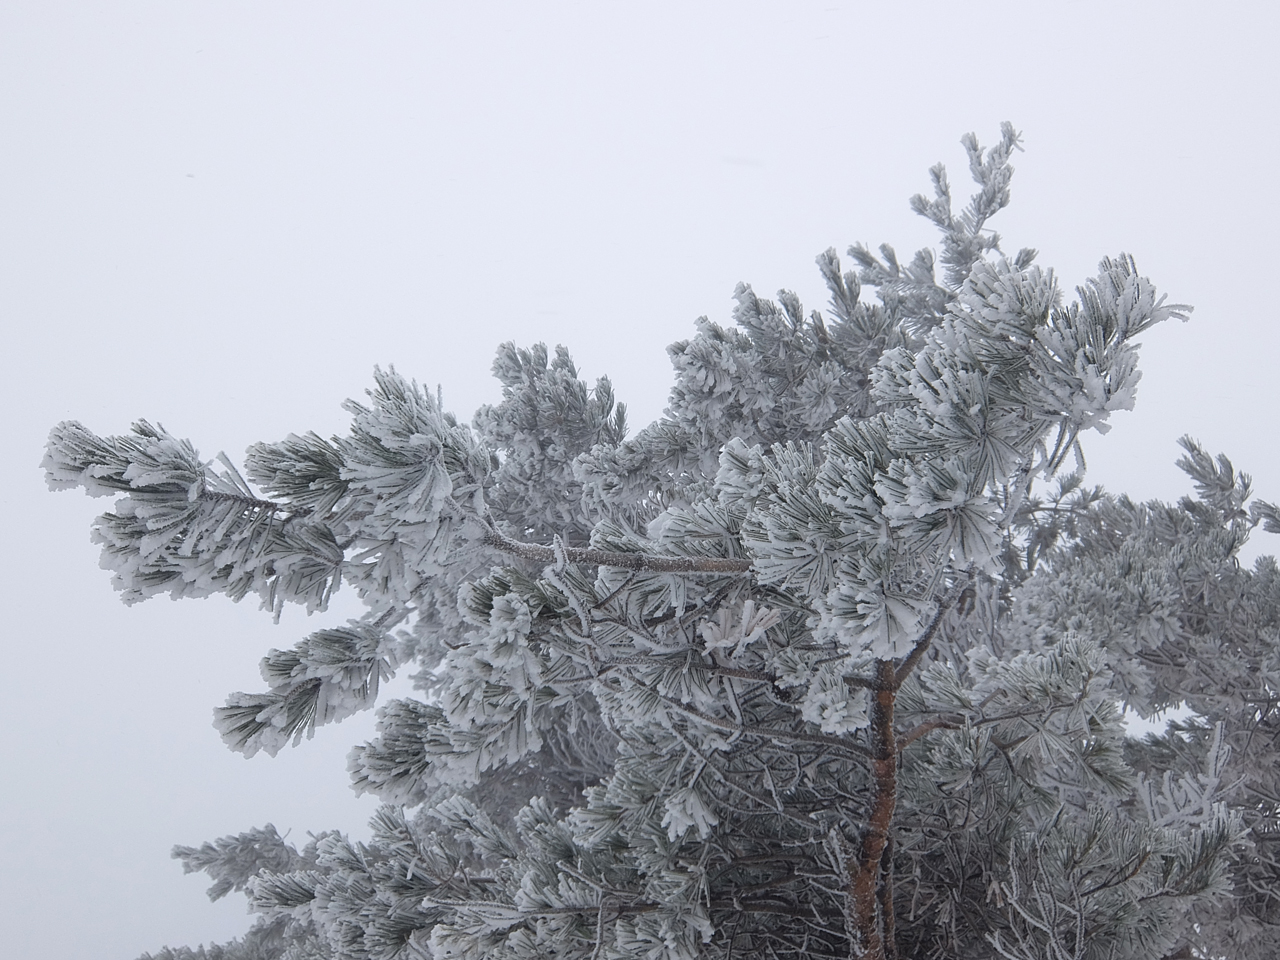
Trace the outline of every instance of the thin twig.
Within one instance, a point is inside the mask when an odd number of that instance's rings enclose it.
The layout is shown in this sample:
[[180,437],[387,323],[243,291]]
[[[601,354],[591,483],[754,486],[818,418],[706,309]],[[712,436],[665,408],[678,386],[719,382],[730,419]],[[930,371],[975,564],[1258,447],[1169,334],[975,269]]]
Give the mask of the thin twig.
[[911,651],[893,676],[893,689],[898,690],[916,667],[927,650],[941,622],[944,613],[960,594],[961,590],[952,589],[939,603],[937,611],[929,624],[919,638]]
[[958,729],[959,725],[950,721],[937,720],[921,723],[897,740],[897,751],[901,753],[910,744],[921,737],[937,729]]

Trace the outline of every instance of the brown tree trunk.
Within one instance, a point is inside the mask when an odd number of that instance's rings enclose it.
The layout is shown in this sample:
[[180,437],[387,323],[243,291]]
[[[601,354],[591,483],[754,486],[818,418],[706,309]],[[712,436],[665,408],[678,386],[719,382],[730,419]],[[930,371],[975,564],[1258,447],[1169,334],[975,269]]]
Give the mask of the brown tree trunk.
[[[872,780],[872,803],[854,872],[848,882],[846,923],[852,927],[851,957],[855,960],[897,960],[893,895],[893,863],[892,825],[896,806],[898,748],[894,726],[894,709],[898,690],[920,663],[940,626],[945,610],[959,598],[963,614],[965,598],[972,597],[973,585],[971,569],[964,580],[956,584],[940,602],[934,616],[900,666],[895,667],[894,660],[877,660],[874,678],[845,678],[850,687],[871,688],[870,748]],[[924,724],[904,744],[935,727],[931,724]]]
[[898,960],[898,953],[896,945],[895,916],[893,899],[894,887],[894,872],[893,868],[894,838],[891,832],[886,841],[882,857],[879,895],[885,960]]
[[885,871],[882,864],[889,838],[896,801],[896,778],[897,756],[894,728],[894,708],[898,683],[893,661],[881,660],[877,664],[871,719],[873,793],[870,816],[863,837],[856,871],[850,884],[849,898],[852,902],[855,930],[860,942],[855,944],[853,956],[859,960],[886,960],[897,953],[893,945],[886,946],[886,939],[893,936],[892,889],[886,890],[882,898],[877,895],[883,872],[885,883],[891,883],[892,871]]

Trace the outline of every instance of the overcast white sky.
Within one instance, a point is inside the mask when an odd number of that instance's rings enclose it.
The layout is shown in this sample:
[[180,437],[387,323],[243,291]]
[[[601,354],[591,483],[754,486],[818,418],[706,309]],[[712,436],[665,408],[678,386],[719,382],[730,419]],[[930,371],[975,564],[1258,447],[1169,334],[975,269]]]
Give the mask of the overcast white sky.
[[7,956],[95,960],[232,937],[249,925],[240,899],[207,904],[204,877],[184,877],[167,851],[270,821],[294,837],[334,826],[361,835],[374,805],[349,794],[343,754],[372,731],[372,717],[353,719],[280,758],[246,761],[223,748],[209,711],[233,690],[258,690],[257,659],[324,623],[293,613],[276,628],[247,602],[119,604],[87,538],[88,521],[109,503],[46,493],[37,465],[49,426],[72,417],[101,433],[123,432],[136,417],[158,420],[211,456],[294,432],[343,430],[342,399],[361,394],[379,362],[443,389],[447,405],[464,416],[498,396],[488,368],[500,341],[566,343],[588,378],[608,373],[639,427],[661,412],[670,378],[664,346],[689,335],[699,314],[727,322],[735,282],[797,290],[810,308],[826,305],[813,257],[829,246],[892,241],[904,255],[933,239],[906,204],[939,158],[949,164],[957,197],[968,196],[960,135],[971,129],[990,144],[1007,118],[1025,133],[1010,208],[995,221],[1009,251],[1034,245],[1071,290],[1106,255],[1129,251],[1163,291],[1196,307],[1192,322],[1148,333],[1137,410],[1087,442],[1091,480],[1145,498],[1183,495],[1175,439],[1187,431],[1253,472],[1260,495],[1280,500],[1274,421],[1277,346],[1277,7],[1256,3],[741,3],[74,3],[10,0],[0,6],[0,381],[4,402],[0,503],[11,532],[0,560],[6,688],[0,710],[0,923]]

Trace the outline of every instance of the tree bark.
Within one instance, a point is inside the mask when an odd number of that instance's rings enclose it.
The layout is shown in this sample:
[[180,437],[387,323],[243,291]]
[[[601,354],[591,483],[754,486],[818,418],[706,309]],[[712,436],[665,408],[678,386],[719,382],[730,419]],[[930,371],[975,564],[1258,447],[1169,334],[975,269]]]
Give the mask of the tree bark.
[[868,825],[863,835],[856,873],[852,879],[848,895],[853,907],[854,923],[859,942],[855,944],[853,956],[859,960],[885,960],[897,952],[891,945],[886,951],[886,938],[893,935],[894,922],[891,888],[878,897],[878,888],[884,873],[886,882],[891,882],[891,872],[885,873],[882,864],[889,838],[896,802],[896,781],[897,753],[894,728],[894,709],[898,684],[893,660],[879,660],[877,664],[876,686],[873,693],[871,723],[873,794]]
[[[959,599],[964,613],[965,598],[972,598],[973,582],[971,569],[965,580],[955,585],[939,602],[937,611],[901,664],[896,666],[893,660],[877,660],[874,677],[868,678],[849,677],[845,681],[852,687],[869,687],[872,692],[870,746],[873,787],[871,810],[863,837],[856,872],[850,880],[846,895],[853,918],[853,944],[851,956],[856,960],[897,960],[893,897],[892,826],[897,796],[896,776],[899,750],[894,725],[894,711],[897,692],[922,660],[941,624],[942,618],[948,607]],[[908,742],[937,727],[924,723],[908,735]]]

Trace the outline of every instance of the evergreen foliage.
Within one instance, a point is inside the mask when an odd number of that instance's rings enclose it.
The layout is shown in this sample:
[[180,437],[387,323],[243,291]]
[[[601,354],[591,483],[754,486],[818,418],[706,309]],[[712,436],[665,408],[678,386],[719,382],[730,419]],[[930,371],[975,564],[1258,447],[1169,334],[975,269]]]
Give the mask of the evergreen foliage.
[[[830,249],[817,259],[832,298],[825,316],[783,290],[773,302],[740,285],[731,329],[700,319],[693,337],[668,349],[677,375],[666,416],[631,437],[608,380],[584,384],[564,348],[501,346],[494,368],[503,396],[465,425],[397,371],[380,369],[346,436],[295,435],[249,448],[245,474],[143,420],[127,436],[100,438],[76,422],[53,429],[44,463],[50,485],[119,498],[93,529],[123,599],[252,594],[276,614],[286,602],[323,612],[336,589],[355,589],[368,613],[264,658],[265,692],[230,696],[215,724],[233,750],[271,753],[376,702],[380,681],[411,667],[420,697],[381,704],[377,738],[350,753],[353,786],[384,800],[368,844],[319,833],[300,852],[267,827],[173,854],[213,879],[212,898],[240,891],[260,918],[246,937],[221,947],[161,950],[152,960],[658,958],[1266,958],[1280,953],[1279,567],[1269,558],[1244,571],[1236,556],[1256,525],[1280,532],[1280,510],[1250,498],[1248,478],[1184,440],[1195,496],[1172,506],[1105,495],[1063,469],[1084,434],[1135,402],[1137,335],[1190,309],[1166,303],[1127,255],[1105,260],[1069,303],[1030,249],[1006,259],[987,221],[1007,204],[1017,135],[1008,124],[994,149],[964,138],[978,192],[957,214],[944,168],[932,168],[934,195],[911,204],[941,230],[941,279],[928,249],[902,264],[892,248],[851,247],[852,271]],[[1196,716],[1144,741],[1125,736],[1124,707],[1148,716],[1180,703]]]

